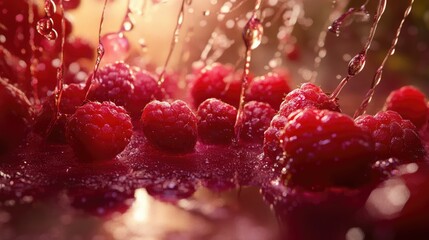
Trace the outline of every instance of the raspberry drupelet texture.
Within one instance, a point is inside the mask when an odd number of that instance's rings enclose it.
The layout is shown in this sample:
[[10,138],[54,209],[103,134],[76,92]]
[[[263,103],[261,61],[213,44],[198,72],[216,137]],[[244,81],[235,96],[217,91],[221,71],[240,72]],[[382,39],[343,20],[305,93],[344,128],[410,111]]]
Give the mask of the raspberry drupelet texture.
[[378,112],[375,116],[365,115],[358,117],[355,121],[357,125],[365,131],[371,134],[375,144],[375,152],[378,159],[386,159],[392,157],[398,158],[403,161],[421,158],[425,153],[423,145],[416,131],[416,127],[408,120],[404,120],[397,112],[391,111]]
[[52,95],[46,99],[42,109],[38,115],[34,127],[35,131],[42,135],[46,135],[47,139],[52,142],[57,142],[62,143],[66,141],[65,136],[65,128],[66,122],[68,117],[75,112],[77,108],[83,104],[85,98],[85,94],[84,87],[78,84],[71,84],[64,87],[59,107],[59,117],[56,121],[54,125],[50,126],[53,120],[57,110],[56,108],[55,97],[56,96]]
[[308,108],[321,109],[325,109],[333,111],[340,112],[340,109],[336,99],[332,99],[327,95],[323,92],[321,88],[311,83],[303,83],[301,87],[294,90],[287,94],[284,100],[280,106],[280,111],[279,113],[286,117],[295,110]]
[[264,143],[263,148],[265,156],[268,157],[267,160],[272,163],[283,164],[278,161],[283,161],[279,158],[283,156],[283,150],[280,143],[279,137],[283,128],[286,126],[287,122],[287,117],[284,116],[279,114],[276,114],[273,118],[268,129],[264,132]]
[[117,106],[112,102],[89,102],[78,108],[74,114],[68,119],[66,127],[66,136],[69,143],[73,148],[76,154],[83,160],[107,160],[113,158],[118,154],[123,151],[130,141],[132,134],[132,127],[131,119],[123,107]]
[[227,65],[223,65],[218,63],[215,63],[206,67],[199,72],[197,71],[195,78],[192,80],[190,92],[192,97],[194,106],[197,107],[205,100],[211,98],[216,98],[221,100],[229,104],[237,107],[239,102],[240,97],[241,85],[240,79],[236,77],[231,66]]
[[197,140],[197,118],[185,102],[178,100],[171,103],[158,101],[156,100],[149,103],[144,109],[141,118],[144,133],[149,142],[161,149],[178,153],[189,152],[193,150]]
[[410,86],[405,86],[397,90],[391,92],[386,101],[384,108],[386,110],[391,110],[399,113],[403,119],[409,120],[418,128],[416,129],[421,129],[426,123],[428,119],[429,111],[427,104],[427,101],[424,94],[418,89],[414,87]]
[[288,84],[288,75],[281,75],[277,73],[268,73],[267,75],[260,77],[255,78],[250,84],[248,90],[246,99],[249,101],[255,100],[253,101],[265,102],[271,105],[271,107],[278,110],[286,94],[290,92],[290,88]]
[[374,147],[371,137],[367,132],[356,126],[352,118],[343,114],[326,110],[312,109],[303,109],[294,112],[288,116],[288,121],[280,135],[282,142],[282,147],[286,155],[287,163],[282,175],[289,185],[302,187],[312,189],[322,189],[329,186],[352,187],[356,186],[364,182],[370,169],[371,164],[373,163]]
[[[134,91],[134,87],[133,85],[135,78],[128,64],[121,62],[115,62],[117,63],[110,64],[103,67],[98,70],[94,83],[89,92],[88,99],[101,102],[104,101],[111,101],[120,106],[127,107],[130,98]],[[92,74],[88,77],[92,79]]]
[[148,72],[144,70],[138,68],[134,68],[133,71],[135,76],[134,87],[134,94],[130,98],[129,103],[127,108],[134,119],[135,118],[139,118],[141,115],[143,109],[150,101],[155,99],[158,100],[162,100],[163,96],[162,92],[154,76],[153,76]]
[[264,135],[264,154],[269,158],[267,159],[273,161],[277,164],[281,164],[278,160],[282,160],[283,151],[281,147],[279,136],[281,130],[286,124],[288,115],[294,111],[301,109],[323,109],[340,112],[339,105],[335,99],[331,99],[322,91],[320,87],[310,83],[304,83],[298,88],[288,93],[280,106],[280,110],[274,118]]
[[237,109],[234,107],[217,99],[212,98],[204,101],[199,107],[197,112],[198,122],[198,133],[199,137],[203,142],[211,144],[225,144],[230,143],[234,136],[234,127],[236,119],[237,113]]
[[242,116],[240,123],[241,124],[240,129],[239,135],[240,139],[250,142],[262,142],[264,137],[264,133],[270,125],[271,120],[274,116],[276,112],[268,103],[259,102],[255,101],[250,101],[244,105]]

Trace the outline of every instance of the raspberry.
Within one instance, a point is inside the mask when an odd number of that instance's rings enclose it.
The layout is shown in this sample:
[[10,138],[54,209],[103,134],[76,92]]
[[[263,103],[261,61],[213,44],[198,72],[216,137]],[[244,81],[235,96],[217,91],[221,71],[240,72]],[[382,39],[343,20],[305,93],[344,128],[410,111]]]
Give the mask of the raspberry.
[[64,9],[69,10],[78,8],[81,2],[81,0],[66,0],[62,3],[64,4]]
[[288,184],[300,186],[312,189],[321,189],[331,186],[353,187],[363,182],[366,178],[365,174],[368,174],[372,163],[374,146],[371,137],[368,133],[357,126],[351,118],[343,114],[326,110],[312,109],[303,109],[294,112],[288,116],[288,122],[280,134],[280,139],[288,161],[285,169],[284,176]]
[[64,49],[64,55],[66,64],[70,64],[71,63],[79,60],[83,58],[88,59],[92,59],[94,56],[94,52],[95,52],[94,48],[91,43],[86,40],[82,38],[76,37],[72,37],[74,38],[68,38],[65,44]]
[[241,124],[242,124],[239,135],[241,139],[248,141],[257,142],[261,142],[263,139],[265,130],[269,127],[271,120],[275,116],[275,111],[269,104],[261,102],[253,101],[249,101],[251,102],[246,103],[243,109]]
[[416,129],[421,129],[426,123],[428,119],[428,108],[426,102],[425,95],[421,91],[414,87],[410,86],[406,86],[391,92],[386,101],[384,108],[386,110],[391,110],[399,113],[403,117],[401,118],[409,120],[418,128]]
[[[85,97],[85,93],[84,89],[82,85],[74,84],[70,84],[65,87],[61,97],[60,106],[60,116],[50,130],[49,134],[47,139],[54,142],[58,142],[62,143],[66,141],[65,136],[65,128],[66,122],[68,117],[75,112],[77,108],[83,104]],[[41,134],[46,134],[49,127],[53,119],[56,112],[56,107],[54,95],[51,95],[45,102],[41,111],[37,117],[34,127],[35,131]]]
[[32,111],[30,103],[23,93],[11,85],[7,85],[7,81],[0,77],[0,154],[7,152],[15,147],[22,141],[26,134],[28,129],[28,123],[32,117]]
[[267,75],[260,77],[254,79],[250,84],[248,90],[247,96],[247,100],[252,101],[252,100],[269,103],[274,109],[279,109],[280,104],[282,103],[283,99],[287,93],[291,90],[288,84],[288,76],[284,75],[280,75],[276,73],[268,73]]
[[[133,85],[135,78],[130,68],[126,63],[122,62],[115,62],[117,63],[110,64],[100,68],[96,75],[94,83],[90,91],[88,98],[91,100],[100,101],[112,101],[117,105],[126,107],[131,95],[133,94],[134,89]],[[88,78],[92,78],[91,74]]]
[[133,70],[135,75],[134,88],[134,93],[131,97],[127,108],[133,117],[140,117],[143,109],[150,101],[154,99],[158,99],[158,100],[162,99],[162,93],[155,78],[149,73],[143,70],[137,68]]
[[332,110],[330,111],[340,112],[340,109],[336,99],[332,99],[323,92],[321,88],[311,83],[305,83],[299,88],[294,90],[287,94],[284,100],[280,106],[280,112],[283,116],[287,116],[294,111],[299,109],[310,108]]
[[132,134],[132,127],[131,118],[123,108],[118,106],[111,102],[89,102],[78,108],[74,114],[69,119],[66,126],[66,136],[68,141],[78,156],[87,160],[104,160],[113,158],[119,153],[123,151],[130,141]]
[[283,154],[283,150],[280,143],[279,138],[282,129],[286,126],[287,122],[287,117],[278,114],[273,117],[273,118],[270,124],[270,126],[264,133],[264,143],[263,148],[265,156],[267,156],[269,160],[273,160],[270,162],[275,162],[277,163],[282,160],[280,158]]
[[153,144],[160,148],[173,152],[188,152],[193,150],[197,140],[197,118],[184,101],[177,100],[172,103],[157,101],[156,100],[149,103],[144,109],[141,118],[143,125],[143,131],[147,139]]
[[198,118],[198,132],[199,136],[203,142],[210,143],[218,144],[229,143],[234,136],[234,127],[236,119],[237,114],[237,110],[235,107],[216,99],[212,98],[206,100],[199,106],[197,114]]
[[396,112],[392,111],[378,112],[375,116],[365,115],[358,117],[355,121],[358,126],[372,135],[372,137],[375,143],[375,151],[378,159],[386,159],[391,157],[395,157],[401,159],[410,159],[422,157],[425,152],[421,141],[416,132],[416,128],[409,120],[405,120]]
[[208,66],[201,71],[192,82],[191,91],[191,95],[193,99],[194,106],[197,107],[205,100],[209,98],[216,98],[221,100],[229,104],[237,107],[239,103],[241,87],[241,83],[237,77],[233,72],[232,67],[227,65],[222,65],[216,62],[214,65]]

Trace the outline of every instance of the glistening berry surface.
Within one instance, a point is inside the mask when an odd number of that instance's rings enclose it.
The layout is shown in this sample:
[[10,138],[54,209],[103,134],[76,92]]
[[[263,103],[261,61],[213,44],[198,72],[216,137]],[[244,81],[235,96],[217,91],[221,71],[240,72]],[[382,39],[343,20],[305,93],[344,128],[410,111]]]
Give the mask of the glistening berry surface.
[[270,124],[271,120],[276,113],[274,109],[267,103],[254,101],[250,101],[244,105],[242,116],[238,123],[239,131],[239,135],[240,139],[250,142],[262,142],[264,136],[264,132],[266,131]]
[[212,98],[204,101],[198,108],[197,114],[198,120],[198,133],[199,137],[202,141],[206,143],[221,144],[225,144],[230,143],[234,135],[234,127],[237,113],[237,109],[235,107],[216,99]]
[[427,122],[429,114],[429,110],[427,105],[427,101],[425,95],[418,89],[412,86],[405,86],[397,90],[391,92],[386,101],[384,108],[386,110],[391,110],[396,112],[400,114],[403,119],[409,120],[418,128],[416,129],[421,129]]
[[108,160],[113,158],[119,153],[123,151],[130,141],[132,134],[132,127],[131,119],[124,108],[117,106],[111,102],[89,102],[78,108],[74,114],[69,119],[66,126],[66,134],[68,142],[73,148],[76,154],[83,160]]
[[223,65],[218,63],[214,63],[213,65],[207,66],[200,71],[198,71],[193,75],[195,75],[191,83],[190,93],[193,100],[194,106],[197,107],[205,100],[211,98],[216,98],[221,100],[229,104],[237,107],[239,102],[241,86],[240,78],[239,80],[235,74],[232,67],[228,65]]
[[304,83],[299,88],[295,89],[286,95],[285,99],[280,106],[280,110],[279,113],[287,117],[291,113],[296,110],[301,109],[311,108],[318,109],[325,109],[333,111],[340,112],[340,109],[336,99],[331,99],[320,87],[315,85],[311,83]]
[[281,102],[282,104],[283,99],[286,95],[291,90],[288,83],[289,81],[289,76],[286,74],[280,74],[271,72],[263,76],[255,78],[250,84],[247,93],[246,99],[249,101],[255,100],[253,101],[265,102],[271,105],[271,107],[275,109],[279,109]]
[[280,138],[282,141],[282,147],[286,155],[287,161],[287,165],[283,176],[288,185],[299,186],[310,189],[321,189],[331,186],[355,187],[365,181],[367,172],[372,164],[374,147],[371,137],[368,133],[359,128],[349,116],[339,113],[326,110],[312,109],[303,109],[294,112],[288,116],[288,122],[282,131]]
[[155,99],[158,100],[162,100],[162,92],[154,76],[148,72],[139,68],[134,68],[133,72],[135,76],[134,87],[134,93],[130,97],[129,103],[127,108],[134,119],[135,118],[139,118],[141,115],[143,109],[150,101]]
[[371,134],[375,144],[375,153],[378,159],[386,159],[392,157],[400,158],[403,162],[422,157],[425,153],[422,143],[416,131],[416,127],[408,120],[404,120],[397,112],[391,111],[378,112],[375,116],[365,115],[358,117],[355,121],[357,125],[365,131]]
[[[97,101],[112,101],[117,105],[127,107],[130,98],[134,92],[134,85],[135,77],[132,72],[129,65],[123,62],[117,62],[112,64],[107,65],[101,68],[97,71],[94,83],[90,90],[88,97],[90,100]],[[92,73],[89,78],[93,77]]]
[[155,100],[149,103],[144,109],[141,117],[141,121],[143,126],[143,131],[147,139],[154,145],[164,150],[174,152],[189,152],[193,150],[197,140],[197,119],[195,115],[185,102],[178,100],[171,103],[158,101]]

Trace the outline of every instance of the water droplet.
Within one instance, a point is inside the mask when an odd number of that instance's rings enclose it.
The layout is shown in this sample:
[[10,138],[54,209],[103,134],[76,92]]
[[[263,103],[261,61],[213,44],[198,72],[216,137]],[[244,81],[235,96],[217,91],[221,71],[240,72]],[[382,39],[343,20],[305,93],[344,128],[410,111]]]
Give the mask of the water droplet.
[[263,26],[258,18],[252,17],[247,23],[245,27],[244,28],[243,34],[243,38],[248,49],[255,49],[261,44],[263,33]]
[[138,43],[144,53],[145,52],[147,51],[147,46],[146,42],[144,38],[140,38],[138,41]]
[[350,60],[348,67],[348,73],[350,76],[354,76],[359,73],[361,72],[365,65],[366,61],[365,53],[359,53]]
[[54,13],[55,15],[56,10],[56,6],[53,0],[45,0],[44,4],[44,8],[45,12],[48,17],[53,17]]
[[203,16],[209,16],[210,15],[210,11],[208,10],[204,11],[203,12]]
[[53,20],[50,18],[45,18],[47,17],[40,19],[37,23],[36,28],[37,32],[43,36],[49,35],[51,31],[53,28]]
[[46,35],[43,36],[45,37],[49,40],[56,40],[58,38],[58,34],[56,30],[54,29],[53,29]]

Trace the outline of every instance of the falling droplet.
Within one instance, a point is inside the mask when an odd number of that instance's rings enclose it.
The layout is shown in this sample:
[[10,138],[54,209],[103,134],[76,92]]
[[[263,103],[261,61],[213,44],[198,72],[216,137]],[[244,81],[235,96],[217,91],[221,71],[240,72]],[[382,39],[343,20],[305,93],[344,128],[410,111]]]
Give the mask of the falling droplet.
[[124,21],[123,26],[122,25],[123,30],[127,32],[131,31],[134,27],[134,23],[129,19],[126,21]]
[[138,43],[143,52],[146,52],[147,50],[147,46],[146,42],[144,38],[140,38],[138,41]]
[[[371,86],[359,108],[356,111],[354,115],[355,118],[365,113],[368,105],[371,101],[375,92],[375,88],[380,84],[382,77],[384,67],[389,57],[395,53],[395,49],[399,39],[405,19],[409,16],[414,2],[414,0],[410,0],[408,6],[405,11],[402,19],[396,31],[395,37],[392,41],[390,48],[384,58],[372,80]],[[386,0],[380,0],[379,3],[377,14],[375,22],[379,21],[381,16],[386,8]],[[367,46],[369,45],[367,42]]]
[[348,73],[350,76],[354,76],[362,71],[365,65],[366,61],[365,53],[363,52],[362,52],[358,54],[351,59],[348,66]]
[[257,48],[261,43],[263,34],[263,26],[258,18],[252,17],[248,22],[245,27],[243,33],[243,39],[245,43],[247,48],[252,50]]
[[53,29],[46,35],[43,36],[45,37],[49,40],[56,40],[58,38],[58,34],[56,30],[54,29]]
[[47,17],[40,19],[37,23],[36,28],[37,32],[41,35],[46,37],[46,35],[50,34],[50,33],[53,29],[53,20],[50,18],[45,18]]
[[56,10],[56,6],[53,0],[45,0],[44,5],[44,9],[47,16],[48,17],[53,17],[54,13],[55,15]]

